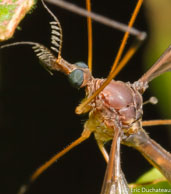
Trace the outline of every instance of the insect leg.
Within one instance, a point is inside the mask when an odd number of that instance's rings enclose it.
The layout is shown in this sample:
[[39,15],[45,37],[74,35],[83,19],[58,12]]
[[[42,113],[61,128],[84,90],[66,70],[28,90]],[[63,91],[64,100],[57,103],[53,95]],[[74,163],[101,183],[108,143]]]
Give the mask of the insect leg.
[[107,164],[109,160],[109,155],[104,146],[104,142],[103,142],[99,140],[97,140],[97,143],[100,150]]
[[167,120],[156,120],[142,121],[142,126],[149,126],[162,125],[171,125],[171,119]]
[[141,44],[144,39],[140,40],[141,39],[136,39],[129,49],[128,50],[122,59],[119,63],[115,70],[112,72],[111,73],[112,78],[113,80],[116,76],[123,68],[125,66],[135,53],[137,51]]
[[[88,66],[91,73],[92,71],[92,57],[93,55],[92,52],[93,54],[92,49],[92,45],[93,47],[92,42],[93,42],[92,37],[92,21],[91,17],[87,17],[87,21],[88,35]],[[91,12],[91,2],[90,0],[86,0],[86,7],[88,12]]]
[[[113,78],[111,75],[114,71],[116,68],[121,57],[127,41],[129,36],[129,32],[127,30],[127,33],[126,31],[122,40],[121,44],[116,57],[114,61],[113,65],[109,74],[108,80],[110,76]],[[133,25],[135,21],[137,15],[143,2],[143,0],[138,0],[138,1],[133,13],[128,25],[131,28]]]
[[23,194],[27,192],[29,185],[35,181],[41,174],[55,162],[69,151],[73,148],[75,147],[84,141],[90,136],[91,132],[90,130],[85,128],[83,132],[80,137],[73,142],[68,146],[61,151],[55,155],[49,160],[41,166],[32,174],[28,184],[22,186],[19,191],[18,194]]
[[114,29],[117,29],[123,32],[127,32],[126,31],[130,32],[131,35],[141,38],[143,35],[144,37],[144,32],[138,30],[133,27],[129,28],[128,25],[122,23],[106,17],[96,13],[92,12],[90,12],[72,3],[66,2],[67,1],[55,0],[47,0],[48,2],[58,6],[62,8],[67,10],[84,17],[91,17],[91,19],[97,22],[110,27]]

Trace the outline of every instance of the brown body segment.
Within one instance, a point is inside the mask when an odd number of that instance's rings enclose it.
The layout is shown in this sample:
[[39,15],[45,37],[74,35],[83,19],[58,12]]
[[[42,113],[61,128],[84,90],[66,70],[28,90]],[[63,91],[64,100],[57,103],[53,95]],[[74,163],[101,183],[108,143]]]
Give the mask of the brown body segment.
[[[112,80],[110,84],[98,95],[96,97],[91,103],[90,119],[87,122],[92,124],[88,128],[92,127],[90,130],[95,132],[95,136],[97,140],[105,141],[105,137],[107,141],[113,138],[115,127],[118,126],[122,129],[123,133],[128,133],[128,131],[132,132],[136,130],[137,132],[137,127],[139,127],[139,124],[137,125],[141,119],[143,111],[142,110],[142,97],[140,93],[134,89],[130,83],[125,83],[120,81],[116,81]],[[105,80],[103,79],[93,79],[89,85],[88,83],[87,89],[88,93],[87,96],[89,96],[103,84]]]

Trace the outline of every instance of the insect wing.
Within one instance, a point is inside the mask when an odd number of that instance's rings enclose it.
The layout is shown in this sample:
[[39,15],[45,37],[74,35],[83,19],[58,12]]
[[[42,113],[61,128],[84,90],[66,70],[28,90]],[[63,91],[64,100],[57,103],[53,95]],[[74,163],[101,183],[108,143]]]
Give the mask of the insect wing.
[[166,72],[171,71],[171,47],[170,45],[162,55],[150,69],[138,80],[139,82],[148,83],[153,80],[153,79]]
[[120,178],[119,176],[117,182],[109,182],[103,185],[104,187],[104,191],[102,188],[101,194],[124,194],[122,193],[127,194],[131,194],[131,192],[127,184],[127,182],[123,173],[121,169],[120,170]]
[[[105,178],[104,179],[102,188],[101,193],[102,194],[131,194],[131,193],[128,187],[127,182],[123,173],[120,166],[120,143],[121,139],[119,136],[117,139],[115,153],[114,161],[112,162],[112,166],[110,169],[111,161],[111,157],[112,153],[110,153],[110,156],[109,160],[105,174]],[[111,152],[115,151],[111,148],[111,151],[109,152]],[[110,177],[109,173],[112,173],[112,176]],[[112,140],[115,141],[115,138]],[[113,141],[112,144],[114,143]]]
[[171,154],[168,152],[163,148],[156,142],[150,138],[146,132],[141,128],[140,128],[138,133],[133,134],[123,140],[122,143],[123,143],[128,146],[132,147],[138,150],[147,160],[165,176],[170,183],[171,181],[171,167],[170,163],[171,159]]

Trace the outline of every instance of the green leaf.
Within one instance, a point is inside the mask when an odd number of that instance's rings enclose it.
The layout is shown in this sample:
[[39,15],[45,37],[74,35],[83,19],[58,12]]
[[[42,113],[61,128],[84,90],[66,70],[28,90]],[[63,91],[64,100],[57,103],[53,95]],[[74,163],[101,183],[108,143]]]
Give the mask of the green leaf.
[[[145,12],[147,20],[148,27],[150,32],[149,32],[148,36],[149,36],[144,57],[144,61],[145,69],[147,70],[155,62],[168,47],[170,44],[171,24],[170,26],[171,17],[171,13],[170,9],[171,5],[171,1],[167,0],[168,1],[158,0],[152,0],[148,1],[144,1]],[[152,90],[153,95],[155,95],[158,99],[159,100],[158,107],[160,111],[163,116],[163,118],[170,118],[171,114],[171,93],[170,89],[171,79],[171,73],[169,72],[155,79],[150,83],[150,87]]]
[[138,179],[136,182],[136,183],[143,184],[149,182],[155,181],[157,179],[165,178],[163,176],[158,169],[154,168],[153,168],[144,174],[139,178]]
[[35,2],[35,0],[0,0],[0,41],[3,41],[8,39],[12,37],[15,31],[15,30],[20,22],[26,14],[27,13],[28,13],[34,4]]
[[162,182],[160,182],[156,184],[152,184],[144,186],[136,187],[138,188],[131,189],[131,192],[134,194],[150,194],[148,193],[153,194],[157,194],[155,193],[162,194],[171,193],[171,186],[168,182],[164,181]]
[[133,185],[137,185],[139,186],[130,189],[133,194],[152,194],[157,194],[155,193],[162,194],[171,193],[171,184],[167,181],[166,181],[161,173],[155,168],[153,168],[153,169],[147,172],[138,179]]

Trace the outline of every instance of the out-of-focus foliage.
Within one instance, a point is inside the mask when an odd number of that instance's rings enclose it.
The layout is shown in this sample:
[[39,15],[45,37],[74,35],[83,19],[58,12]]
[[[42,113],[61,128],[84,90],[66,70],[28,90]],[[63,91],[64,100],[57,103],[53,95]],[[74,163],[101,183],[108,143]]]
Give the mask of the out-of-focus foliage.
[[35,1],[33,0],[0,0],[0,41],[3,41],[8,39],[12,37],[19,23],[34,4]]
[[[133,184],[132,184],[132,188],[131,190],[133,194],[137,194],[144,193],[142,194],[150,193],[154,194],[157,193],[162,194],[166,193],[170,193],[171,191],[171,184],[167,182],[161,173],[155,168],[154,168],[147,172],[138,179],[135,184]],[[141,186],[136,186],[135,188],[135,185],[139,185]],[[133,186],[134,185],[134,188]]]
[[[146,0],[145,2],[144,0],[145,6],[147,19],[147,23],[149,27],[150,31],[148,39],[148,41],[145,54],[145,62],[144,62],[146,69],[154,63],[164,51],[171,43],[171,27],[170,23],[171,19],[171,1],[169,0]],[[157,78],[150,84],[153,91],[153,93],[159,100],[159,106],[161,110],[163,117],[167,117],[167,118],[171,116],[171,92],[170,88],[171,84],[171,73],[169,72],[168,72]]]

